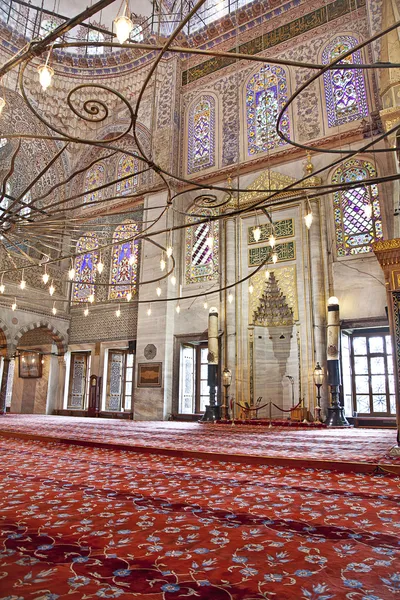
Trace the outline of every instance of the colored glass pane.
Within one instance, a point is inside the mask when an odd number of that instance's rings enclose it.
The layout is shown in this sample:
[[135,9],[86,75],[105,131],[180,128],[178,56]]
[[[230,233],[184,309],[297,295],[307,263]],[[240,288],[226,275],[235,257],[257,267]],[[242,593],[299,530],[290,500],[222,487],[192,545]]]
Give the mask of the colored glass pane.
[[[90,30],[87,37],[89,43],[92,42],[104,42],[104,35],[100,32],[92,30]],[[87,49],[87,54],[90,55],[94,55],[101,54],[105,51],[103,46],[94,46],[90,47],[90,45]]]
[[111,284],[109,296],[110,299],[125,299],[129,291],[136,293],[138,263],[138,246],[136,241],[130,239],[139,232],[138,226],[132,222],[127,222],[117,227],[113,236],[113,244],[111,268]]
[[[251,77],[246,87],[247,140],[249,156],[270,150],[287,143],[280,138],[276,130],[276,125],[278,116],[287,99],[287,87],[285,71],[280,67],[266,65]],[[288,115],[286,111],[280,122],[280,129],[288,138],[290,132]]]
[[80,238],[77,244],[76,252],[80,254],[75,260],[75,281],[73,293],[73,300],[77,302],[86,302],[91,294],[95,295],[95,289],[96,269],[99,257],[97,249],[98,247],[98,240],[94,233],[89,232]]
[[24,196],[22,199],[24,206],[19,211],[19,215],[22,216],[28,216],[31,212],[31,206],[29,206],[31,202],[31,193],[29,190]]
[[105,171],[103,163],[99,163],[94,165],[87,171],[85,179],[85,191],[88,192],[84,197],[84,203],[90,203],[99,201],[103,199],[103,189],[95,189],[105,184]]
[[211,167],[215,165],[215,101],[213,97],[203,95],[196,104],[193,105],[189,112],[189,117],[188,138],[189,142],[188,155],[188,172],[193,173]]
[[[186,229],[186,283],[192,283],[205,281],[214,279],[218,277],[219,251],[219,225],[217,221],[213,221],[202,223],[197,223],[197,221],[205,217],[217,214],[216,209],[194,207],[192,216],[187,217],[187,223],[195,223]],[[212,238],[212,248],[207,241],[208,238]]]
[[[338,256],[344,256],[370,252],[372,243],[383,238],[382,224],[378,194],[378,188],[376,184],[371,184],[352,188],[334,193],[334,212],[337,252]],[[370,179],[376,176],[376,171],[372,164],[366,161],[353,159],[346,162],[336,170],[332,179],[333,183],[348,183]],[[366,214],[365,209],[370,204],[372,208],[371,218]]]
[[[116,190],[118,194],[124,195],[129,194],[137,188],[138,184],[138,175],[136,174],[138,171],[138,160],[131,156],[124,154],[120,159],[118,163],[117,174],[117,179],[126,178],[121,181],[118,181],[116,185]],[[125,178],[131,174],[132,174],[132,177]]]
[[[324,72],[324,82],[327,114],[328,118],[328,127],[334,127],[355,120],[360,119],[368,115],[368,108],[364,77],[361,69],[335,69]],[[336,39],[325,48],[322,57],[323,64],[328,64],[339,57],[339,56],[357,45],[359,41],[349,36],[345,36]],[[362,63],[360,50],[355,52],[338,63],[348,65]]]

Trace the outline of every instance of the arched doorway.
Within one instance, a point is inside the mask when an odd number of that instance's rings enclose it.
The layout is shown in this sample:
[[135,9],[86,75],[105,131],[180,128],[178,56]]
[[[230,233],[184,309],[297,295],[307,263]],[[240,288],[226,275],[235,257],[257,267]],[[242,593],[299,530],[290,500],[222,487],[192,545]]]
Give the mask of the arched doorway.
[[55,407],[59,384],[63,384],[59,379],[59,357],[64,354],[66,346],[61,334],[50,324],[41,322],[23,328],[17,335],[15,342],[16,347],[15,362],[15,369],[10,409],[13,413],[36,414],[51,414]]

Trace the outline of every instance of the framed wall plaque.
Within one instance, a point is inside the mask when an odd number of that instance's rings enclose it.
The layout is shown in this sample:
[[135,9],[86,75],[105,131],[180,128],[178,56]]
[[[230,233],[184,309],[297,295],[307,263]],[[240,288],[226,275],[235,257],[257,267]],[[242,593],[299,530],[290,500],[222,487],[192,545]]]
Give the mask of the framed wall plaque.
[[19,378],[38,378],[42,377],[42,354],[38,353],[30,352],[21,352],[18,357],[19,367]]
[[146,387],[161,387],[162,383],[162,362],[152,363],[139,363],[138,368],[137,387],[143,388]]

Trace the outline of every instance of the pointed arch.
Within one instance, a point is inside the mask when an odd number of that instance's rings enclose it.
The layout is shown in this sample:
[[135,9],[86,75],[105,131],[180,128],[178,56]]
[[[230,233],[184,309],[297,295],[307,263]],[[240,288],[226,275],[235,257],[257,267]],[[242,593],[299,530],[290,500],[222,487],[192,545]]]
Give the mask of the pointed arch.
[[[270,151],[287,143],[279,137],[276,131],[277,118],[288,97],[287,72],[281,67],[266,64],[248,78],[245,88],[245,98],[247,133],[246,138],[248,156],[253,156],[259,153]],[[286,110],[280,123],[280,129],[286,136],[290,138],[290,125],[289,116]]]
[[35,329],[42,329],[46,331],[53,340],[57,346],[58,352],[61,356],[67,352],[67,342],[64,337],[62,333],[51,323],[44,319],[40,320],[29,324],[21,328],[14,337],[13,344],[14,347],[17,348],[22,337],[27,333]]
[[111,262],[111,274],[109,299],[114,300],[121,299],[125,299],[130,290],[133,296],[137,290],[138,256],[138,244],[136,240],[125,241],[139,232],[137,224],[132,221],[129,221],[116,227],[113,236],[113,246]]
[[[335,192],[333,198],[336,246],[338,257],[372,252],[372,243],[383,238],[382,222],[378,188],[376,184],[365,185],[360,183],[361,186]],[[366,180],[376,176],[376,169],[371,162],[364,160],[352,159],[347,161],[334,171],[332,183],[343,183]],[[369,204],[372,208],[372,213],[370,217],[365,209]]]
[[[368,107],[366,87],[363,73],[361,69],[333,69],[325,72],[323,76],[328,127],[334,127],[349,122],[360,119],[368,115]],[[343,53],[348,51],[359,43],[357,39],[351,36],[338,36],[327,45],[322,53],[322,64],[328,64],[339,57]],[[339,63],[340,64],[362,64],[362,57],[359,49]]]
[[96,279],[97,265],[99,258],[99,254],[97,250],[98,246],[98,240],[95,234],[91,232],[86,232],[78,241],[76,248],[77,253],[81,253],[75,260],[75,282],[73,292],[73,301],[78,302],[87,302],[90,295],[95,295],[95,286],[94,284]]
[[116,177],[119,179],[132,173],[132,177],[116,182],[116,190],[117,194],[126,195],[132,193],[137,189],[139,182],[139,177],[137,174],[139,170],[138,160],[132,156],[123,154],[117,164],[117,170]]
[[[186,229],[186,259],[185,280],[187,284],[203,282],[218,279],[219,275],[219,221],[213,221],[202,223],[197,223],[201,218],[218,214],[218,209],[207,208],[196,205],[189,212],[194,215],[186,217],[186,224],[194,224]],[[207,242],[208,237],[213,238],[213,244],[211,248]]]
[[209,94],[203,94],[191,104],[188,113],[188,162],[187,171],[189,175],[215,166],[216,162],[216,140],[215,136],[216,120],[216,101],[213,95]]
[[90,203],[99,201],[103,199],[104,195],[104,189],[95,189],[105,184],[105,166],[103,162],[99,162],[94,165],[86,172],[85,179],[85,191],[88,192],[84,197],[84,203]]

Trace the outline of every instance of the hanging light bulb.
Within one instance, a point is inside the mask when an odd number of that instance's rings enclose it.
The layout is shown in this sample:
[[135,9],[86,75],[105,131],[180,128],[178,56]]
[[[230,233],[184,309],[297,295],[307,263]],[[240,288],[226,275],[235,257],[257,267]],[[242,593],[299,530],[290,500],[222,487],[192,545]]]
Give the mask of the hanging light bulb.
[[173,248],[170,244],[169,246],[167,246],[166,250],[166,254],[169,259],[172,255],[173,253]]
[[270,270],[269,272],[268,267],[265,272],[265,277],[266,281],[269,281],[270,277]]
[[233,295],[230,291],[228,294],[228,302],[231,304],[233,300]]
[[276,252],[275,251],[272,255],[272,261],[275,265],[276,264],[278,260],[278,256]]
[[100,275],[103,272],[104,268],[104,263],[102,261],[101,256],[100,254],[100,258],[98,263],[97,264],[97,270]]
[[130,290],[127,294],[126,298],[127,302],[130,302],[132,298],[132,293]]
[[373,211],[373,208],[371,203],[369,202],[363,206],[363,209],[365,216],[367,219],[371,219]]
[[87,306],[86,307],[84,310],[84,315],[86,318],[89,314],[89,310]]
[[166,266],[166,262],[164,258],[164,253],[162,253],[160,261],[160,270],[163,271],[165,270]]
[[312,209],[308,198],[307,196],[306,214],[304,217],[305,224],[308,230],[311,226],[313,221],[313,216]]
[[176,277],[173,273],[170,280],[172,285],[175,286],[176,284]]
[[39,81],[42,87],[43,91],[46,91],[50,86],[52,82],[52,78],[54,75],[54,70],[46,63],[47,64],[40,65],[37,70],[38,70],[39,76]]
[[75,271],[74,267],[71,267],[68,272],[68,276],[71,281],[73,281],[75,277]]
[[178,314],[180,313],[181,309],[179,302],[178,301],[178,305],[177,303],[176,309],[175,309]]
[[161,291],[162,293],[160,286],[158,285],[156,289],[156,293],[159,298],[161,295]]
[[248,290],[250,295],[251,294],[252,295],[254,291],[254,287],[252,283],[250,283]]
[[131,254],[128,261],[129,265],[132,266],[135,262],[135,256],[132,254]]
[[3,294],[4,294],[5,288],[5,286],[3,282],[1,282],[0,287],[0,293]]
[[20,283],[20,289],[23,290],[24,290],[26,286],[26,282],[24,278],[24,270],[22,270],[22,275]]
[[205,296],[205,300],[203,304],[204,309],[207,309],[208,308],[208,304],[207,299]]
[[53,280],[49,288],[49,292],[50,296],[54,296],[53,295],[55,291],[55,288],[53,284]]
[[4,108],[6,104],[6,102],[4,98],[0,96],[0,115],[1,115]]
[[16,298],[15,298],[14,302],[11,307],[12,311],[15,311],[17,309],[17,305]]
[[94,295],[93,293],[89,295],[88,300],[91,303],[95,302],[94,301]]
[[259,242],[259,241],[261,237],[261,229],[258,225],[257,227],[253,229],[253,235],[255,242]]
[[313,221],[313,214],[312,212],[308,212],[304,217],[305,224],[308,230],[311,226]]
[[271,248],[274,248],[276,243],[276,239],[273,233],[269,236],[269,244]]
[[124,11],[122,15],[117,17],[114,21],[115,29],[117,38],[120,44],[123,44],[129,37],[134,27],[134,26],[131,20],[126,14],[128,6],[128,2],[125,3]]
[[120,306],[118,306],[117,310],[115,312],[117,318],[119,318],[121,314]]
[[42,278],[42,280],[44,284],[47,284],[49,280],[49,274],[47,273],[47,269],[45,264],[44,270],[45,268]]
[[56,315],[57,311],[55,304],[55,301],[53,304],[52,311],[53,315]]
[[151,306],[149,306],[147,310],[147,316],[150,316],[152,311],[151,310]]

